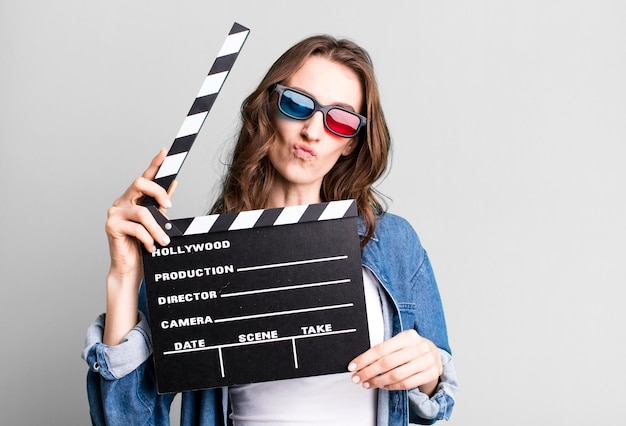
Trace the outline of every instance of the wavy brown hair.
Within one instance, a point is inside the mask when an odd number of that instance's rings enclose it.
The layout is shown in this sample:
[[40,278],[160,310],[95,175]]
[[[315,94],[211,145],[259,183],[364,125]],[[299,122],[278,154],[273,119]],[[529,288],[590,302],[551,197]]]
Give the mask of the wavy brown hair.
[[381,106],[379,93],[371,59],[368,53],[352,41],[321,35],[307,38],[296,44],[284,53],[271,67],[255,91],[246,98],[241,107],[242,127],[226,174],[223,180],[222,194],[211,209],[212,214],[264,208],[268,200],[276,172],[269,160],[268,152],[275,136],[274,116],[276,106],[271,92],[275,84],[286,82],[310,56],[321,56],[351,69],[359,77],[364,96],[364,103],[360,112],[367,117],[367,126],[356,136],[357,142],[356,148],[348,155],[342,156],[323,179],[320,196],[323,201],[355,199],[359,213],[365,221],[366,230],[362,243],[363,247],[373,236],[377,217],[383,213],[384,209],[372,186],[383,174],[387,166],[390,147],[390,137]]

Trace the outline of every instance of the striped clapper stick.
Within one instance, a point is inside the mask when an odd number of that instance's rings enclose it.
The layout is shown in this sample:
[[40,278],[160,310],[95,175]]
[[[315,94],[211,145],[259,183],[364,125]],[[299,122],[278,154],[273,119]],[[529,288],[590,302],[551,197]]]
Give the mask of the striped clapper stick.
[[[220,90],[249,34],[249,29],[237,23],[234,23],[198,93],[164,161],[160,167],[155,177],[155,182],[167,190],[178,174]],[[149,209],[157,221],[169,236],[181,235],[179,230],[164,216],[158,210],[156,200],[148,196],[142,204]]]

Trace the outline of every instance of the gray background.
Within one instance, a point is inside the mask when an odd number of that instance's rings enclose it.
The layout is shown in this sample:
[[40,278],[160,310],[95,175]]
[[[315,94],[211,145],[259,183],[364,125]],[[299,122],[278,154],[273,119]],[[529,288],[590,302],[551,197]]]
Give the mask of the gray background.
[[3,0],[0,4],[0,170],[3,187],[0,215],[0,342],[0,423],[10,425],[83,425],[89,423],[84,384],[86,367],[79,357],[86,327],[104,308],[104,278],[109,264],[103,226],[108,206],[145,167],[161,146],[169,147],[233,20],[252,28],[251,35],[182,172],[171,216],[185,217],[203,214],[212,197],[232,135],[236,133],[238,105],[282,51],[304,37],[318,32],[350,37],[366,47],[373,56],[395,145],[392,172],[379,188],[392,199],[389,210],[410,219],[432,258],[447,314],[448,326],[462,387],[452,425],[623,425],[624,407],[624,311],[618,291],[624,284],[626,109],[626,4],[622,1],[332,1],[298,2],[278,1],[31,1]]

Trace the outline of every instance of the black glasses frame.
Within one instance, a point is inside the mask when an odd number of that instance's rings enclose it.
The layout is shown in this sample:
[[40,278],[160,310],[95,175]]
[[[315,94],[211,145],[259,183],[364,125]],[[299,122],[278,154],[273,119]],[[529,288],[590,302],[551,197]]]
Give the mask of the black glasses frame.
[[[279,94],[277,105],[279,110],[288,117],[298,120],[306,120],[313,116],[316,111],[321,111],[323,115],[323,120],[325,128],[332,133],[340,137],[349,138],[356,136],[365,125],[367,122],[367,118],[351,110],[335,105],[321,105],[316,99],[309,95],[293,88],[279,84],[275,84],[273,90]],[[298,94],[309,99],[313,102],[314,107],[310,115],[302,117],[295,116],[285,111],[281,106],[281,102],[283,94],[287,90]],[[334,109],[338,109],[355,116],[359,119],[359,124],[355,132],[348,135],[339,133],[330,128],[327,122],[327,113]]]

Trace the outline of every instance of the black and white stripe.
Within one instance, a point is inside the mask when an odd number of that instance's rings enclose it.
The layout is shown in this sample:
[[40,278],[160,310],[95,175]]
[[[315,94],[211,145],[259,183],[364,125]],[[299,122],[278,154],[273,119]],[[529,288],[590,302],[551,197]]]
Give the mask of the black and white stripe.
[[193,235],[238,230],[312,222],[353,217],[357,215],[356,204],[354,200],[342,200],[315,204],[291,206],[280,208],[253,210],[235,213],[216,214],[185,219],[171,220],[175,233],[166,231],[170,236],[181,235]]
[[164,188],[168,189],[180,170],[184,161],[204,122],[248,35],[250,30],[237,23],[234,23],[215,60],[196,97],[163,163],[158,171],[154,181]]

